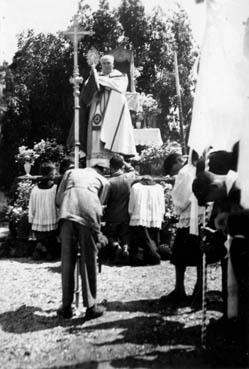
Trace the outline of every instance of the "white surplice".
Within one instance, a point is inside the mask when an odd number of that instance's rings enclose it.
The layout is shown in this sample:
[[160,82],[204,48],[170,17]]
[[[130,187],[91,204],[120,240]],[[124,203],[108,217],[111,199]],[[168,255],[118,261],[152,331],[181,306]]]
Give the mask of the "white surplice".
[[[100,97],[97,93],[92,101],[91,105],[88,130],[87,157],[87,165],[92,166],[97,162],[101,161],[108,166],[110,158],[113,152],[120,153],[124,155],[136,155],[136,149],[131,118],[125,94],[128,84],[128,77],[117,70],[113,70],[113,72],[108,75],[97,75],[99,85],[105,88]],[[93,126],[94,115],[100,115],[102,119],[100,129],[94,129]]]

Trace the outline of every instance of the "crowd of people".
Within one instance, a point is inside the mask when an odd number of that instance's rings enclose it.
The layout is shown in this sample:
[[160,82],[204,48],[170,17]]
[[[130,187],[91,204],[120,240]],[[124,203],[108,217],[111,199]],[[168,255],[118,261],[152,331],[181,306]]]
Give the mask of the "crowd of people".
[[[55,181],[55,166],[48,162],[41,165],[41,180],[32,189],[29,206],[29,220],[37,241],[37,247],[43,246],[49,259],[55,257],[58,240],[61,246],[62,278],[62,305],[58,310],[58,315],[63,318],[69,318],[73,316],[74,274],[77,255],[80,249],[80,274],[82,282],[82,290],[83,304],[86,308],[86,319],[92,319],[102,315],[105,309],[96,303],[97,285],[97,255],[101,255],[102,262],[121,263],[133,265],[155,265],[160,263],[161,258],[159,249],[161,228],[164,220],[165,208],[164,193],[162,185],[155,182],[151,176],[140,176],[131,165],[126,163],[122,155],[114,154],[110,160],[110,179],[105,177],[106,168],[101,161],[92,167],[74,169],[72,160],[66,160],[62,163],[60,180]],[[249,284],[248,261],[248,210],[241,209],[240,200],[240,192],[236,185],[236,161],[237,149],[232,153],[220,152],[209,155],[209,171],[205,170],[205,165],[193,151],[187,162],[181,154],[173,153],[164,158],[163,173],[175,178],[172,193],[172,198],[178,217],[177,229],[172,248],[171,262],[175,267],[175,289],[169,294],[161,297],[161,303],[178,305],[189,302],[192,307],[200,307],[202,296],[202,255],[205,251],[208,260],[221,262],[222,272],[223,321],[238,328],[242,333],[240,337],[244,346],[248,345],[248,288]],[[187,296],[184,284],[184,275],[187,266],[196,266],[197,278],[192,296]],[[207,212],[207,204],[210,210],[210,202],[212,211]],[[227,155],[231,155],[231,160],[227,160]]]

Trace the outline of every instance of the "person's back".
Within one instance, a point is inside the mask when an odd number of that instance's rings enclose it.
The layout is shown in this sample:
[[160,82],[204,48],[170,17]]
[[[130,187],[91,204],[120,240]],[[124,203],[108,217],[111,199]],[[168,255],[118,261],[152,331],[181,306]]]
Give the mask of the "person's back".
[[33,259],[39,259],[46,255],[46,258],[50,260],[57,257],[59,253],[58,246],[56,239],[56,233],[58,225],[58,219],[55,201],[57,186],[54,182],[55,172],[55,166],[50,162],[45,162],[41,164],[40,171],[42,177],[38,184],[34,186],[31,192],[29,202],[29,223],[31,224],[32,234],[33,237],[37,242],[33,255]]
[[102,214],[102,209],[101,200],[104,195],[108,182],[102,174],[104,170],[99,163],[94,166],[94,168],[76,169],[68,170],[64,175],[57,193],[56,202],[60,209],[61,230],[60,234],[62,247],[61,259],[62,281],[62,305],[57,311],[57,315],[63,318],[70,318],[73,314],[72,308],[74,288],[74,271],[77,254],[79,247],[81,257],[79,258],[83,301],[86,311],[85,319],[91,319],[96,318],[102,315],[104,311],[103,307],[96,305],[97,282],[96,273],[96,265],[97,243],[108,241],[102,237],[100,226],[100,218]]
[[53,163],[42,163],[40,170],[42,178],[32,189],[29,201],[29,223],[31,223],[32,230],[42,232],[46,232],[54,230],[57,228],[57,218],[55,202],[55,198],[57,185],[54,182],[54,175],[55,169]]
[[110,185],[109,189],[109,193],[106,210],[105,214],[105,218],[107,222],[116,223],[128,222],[129,220],[128,206],[130,191],[131,184],[135,179],[135,175],[134,171],[129,173],[124,173],[117,175],[113,176],[109,181]]
[[[123,156],[119,154],[114,154],[110,161],[110,171],[112,176],[109,182],[108,195],[107,193],[105,214],[104,218],[106,222],[105,233],[108,238],[110,247],[111,249],[109,257],[117,262],[121,262],[126,261],[128,255],[129,241],[129,219],[128,206],[131,184],[136,179],[135,169],[125,162]],[[120,256],[115,255],[116,251]]]
[[146,184],[142,182],[138,182],[133,185],[132,188],[129,205],[129,211],[131,216],[130,221],[130,226],[142,226],[152,228],[152,227],[160,229],[162,224],[163,218],[165,211],[164,193],[161,185],[156,183],[150,184]]
[[99,196],[100,192],[108,181],[93,168],[86,168],[84,169],[72,169],[67,171],[64,176],[57,194],[56,201],[60,208],[60,219],[68,219],[89,227],[98,230],[100,226],[100,218],[102,214],[102,208]]
[[130,248],[131,251],[130,255],[131,265],[139,265],[150,264],[152,265],[160,263],[160,256],[158,252],[159,240],[160,236],[159,231],[161,227],[165,210],[164,192],[162,186],[154,182],[152,178],[148,176],[143,176],[139,182],[133,184],[131,190],[129,202],[130,223],[130,233],[131,237]]

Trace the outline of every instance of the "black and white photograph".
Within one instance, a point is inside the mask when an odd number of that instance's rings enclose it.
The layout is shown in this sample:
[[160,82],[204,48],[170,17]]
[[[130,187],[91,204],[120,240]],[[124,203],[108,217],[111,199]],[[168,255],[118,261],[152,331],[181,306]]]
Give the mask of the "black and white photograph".
[[0,0],[0,369],[249,369],[249,0]]

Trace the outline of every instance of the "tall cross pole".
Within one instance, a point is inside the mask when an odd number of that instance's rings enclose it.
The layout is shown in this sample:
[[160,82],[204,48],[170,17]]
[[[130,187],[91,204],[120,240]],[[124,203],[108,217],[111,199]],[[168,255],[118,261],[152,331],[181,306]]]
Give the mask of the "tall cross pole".
[[[74,66],[73,77],[70,78],[70,82],[73,84],[74,90],[74,156],[75,168],[79,168],[79,153],[80,149],[79,132],[79,115],[80,109],[79,98],[80,94],[79,85],[83,82],[83,78],[79,75],[78,56],[78,41],[86,35],[92,36],[95,33],[92,31],[86,31],[81,28],[79,22],[78,15],[76,14],[73,19],[72,26],[68,28],[64,34],[73,42],[74,56]],[[79,304],[80,287],[79,283],[80,263],[80,250],[78,244],[77,259],[75,273],[75,301],[76,307],[78,310]]]
[[73,19],[72,26],[67,29],[64,33],[73,42],[74,56],[74,66],[73,77],[70,78],[70,83],[74,84],[73,85],[74,91],[74,154],[75,168],[79,168],[79,153],[80,149],[79,132],[79,115],[80,107],[79,100],[80,92],[79,88],[81,83],[83,82],[83,78],[79,75],[78,56],[78,41],[86,35],[92,36],[95,32],[91,31],[87,31],[81,28],[79,22],[77,13]]

